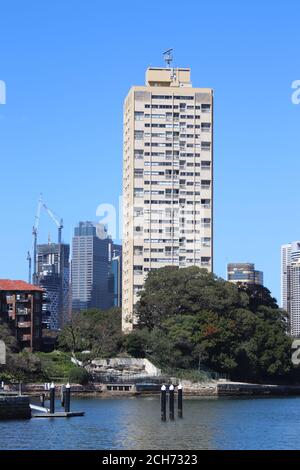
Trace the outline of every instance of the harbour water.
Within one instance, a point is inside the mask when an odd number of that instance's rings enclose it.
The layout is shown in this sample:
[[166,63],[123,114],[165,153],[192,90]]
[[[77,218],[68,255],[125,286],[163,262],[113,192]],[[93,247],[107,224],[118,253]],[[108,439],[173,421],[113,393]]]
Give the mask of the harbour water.
[[153,397],[109,398],[77,398],[72,400],[72,409],[85,411],[85,417],[51,419],[39,418],[22,421],[0,421],[0,449],[41,449],[45,450],[84,449],[144,449],[148,450],[163,449],[189,450],[202,449],[300,449],[300,397],[266,398],[192,398],[184,400],[184,418],[173,421],[161,422],[159,396]]

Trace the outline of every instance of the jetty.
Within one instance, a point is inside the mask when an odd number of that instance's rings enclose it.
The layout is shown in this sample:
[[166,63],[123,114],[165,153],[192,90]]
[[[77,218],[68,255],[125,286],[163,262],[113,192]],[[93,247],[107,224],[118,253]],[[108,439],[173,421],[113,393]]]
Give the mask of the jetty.
[[0,420],[19,419],[30,419],[31,417],[30,401],[28,396],[18,396],[17,394],[9,393],[0,393]]

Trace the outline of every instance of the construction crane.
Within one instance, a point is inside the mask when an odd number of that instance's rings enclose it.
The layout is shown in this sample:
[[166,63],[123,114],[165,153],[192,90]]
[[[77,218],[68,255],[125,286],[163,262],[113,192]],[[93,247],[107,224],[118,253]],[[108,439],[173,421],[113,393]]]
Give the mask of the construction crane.
[[[37,273],[37,240],[39,223],[40,219],[41,209],[44,208],[45,210],[58,227],[58,233],[59,255],[59,259],[61,255],[62,232],[63,226],[63,219],[59,218],[54,212],[49,209],[43,201],[42,194],[40,194],[37,210],[32,231],[32,242],[33,260],[30,253],[29,250],[27,254],[28,268],[28,275],[29,283],[38,284]],[[33,276],[32,273],[32,260],[33,262]],[[50,237],[47,239],[50,240]]]
[[31,256],[30,251],[28,251],[27,256],[28,266],[29,270],[28,275],[28,283],[31,283],[32,282],[31,273],[32,268],[31,266],[32,260]]
[[[38,228],[40,217],[41,210],[42,206],[42,194],[40,194],[37,210],[32,231],[33,241],[33,276],[32,280],[33,284],[37,284],[37,242]],[[31,278],[31,259],[30,254],[27,258],[29,263],[29,274]]]
[[51,218],[57,226],[58,228],[58,244],[61,245],[62,241],[62,235],[63,223],[63,219],[60,218],[55,214],[47,207],[45,203],[44,202],[43,206],[46,211]]

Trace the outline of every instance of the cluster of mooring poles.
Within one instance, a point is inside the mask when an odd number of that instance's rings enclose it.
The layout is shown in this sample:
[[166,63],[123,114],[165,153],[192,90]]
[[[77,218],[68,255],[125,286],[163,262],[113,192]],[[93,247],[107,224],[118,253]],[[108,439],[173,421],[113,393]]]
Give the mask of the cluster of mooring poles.
[[[162,385],[161,390],[161,420],[166,422],[167,418],[167,387],[164,385]],[[174,393],[174,385],[171,384],[168,389],[169,395],[169,419],[174,421],[174,404],[175,400]],[[182,386],[180,383],[177,388],[177,398],[178,414],[178,418],[183,418],[183,391]]]
[[70,412],[71,396],[71,388],[69,383],[65,386],[61,386],[61,395],[60,397],[61,405],[64,409],[64,411],[55,411],[55,404],[56,400],[55,393],[55,385],[52,381],[52,383],[47,385],[46,389],[49,390],[49,403],[50,401],[49,409],[45,407],[45,392],[40,397],[40,402],[41,406],[30,405],[32,410],[42,412],[41,414],[34,414],[34,417],[64,417],[83,416],[84,412],[80,411]]
[[[66,386],[62,386],[61,389],[61,404],[64,409],[65,412],[68,413],[70,412],[71,394],[71,390],[69,382]],[[55,413],[55,386],[53,382],[52,382],[49,389],[50,400],[50,406],[49,411],[52,415],[53,414]],[[45,394],[44,392],[41,396],[40,394],[40,399],[41,407],[45,407]]]

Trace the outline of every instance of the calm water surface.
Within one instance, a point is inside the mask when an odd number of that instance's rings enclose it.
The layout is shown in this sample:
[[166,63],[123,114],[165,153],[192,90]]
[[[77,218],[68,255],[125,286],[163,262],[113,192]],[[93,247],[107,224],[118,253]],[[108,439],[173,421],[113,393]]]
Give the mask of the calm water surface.
[[184,404],[184,419],[164,423],[160,422],[160,406],[159,397],[114,398],[113,399],[89,398],[72,399],[72,410],[85,410],[85,417],[78,417],[67,419],[33,419],[26,421],[0,421],[0,449],[182,449],[300,449],[300,397],[241,399],[185,399]]

